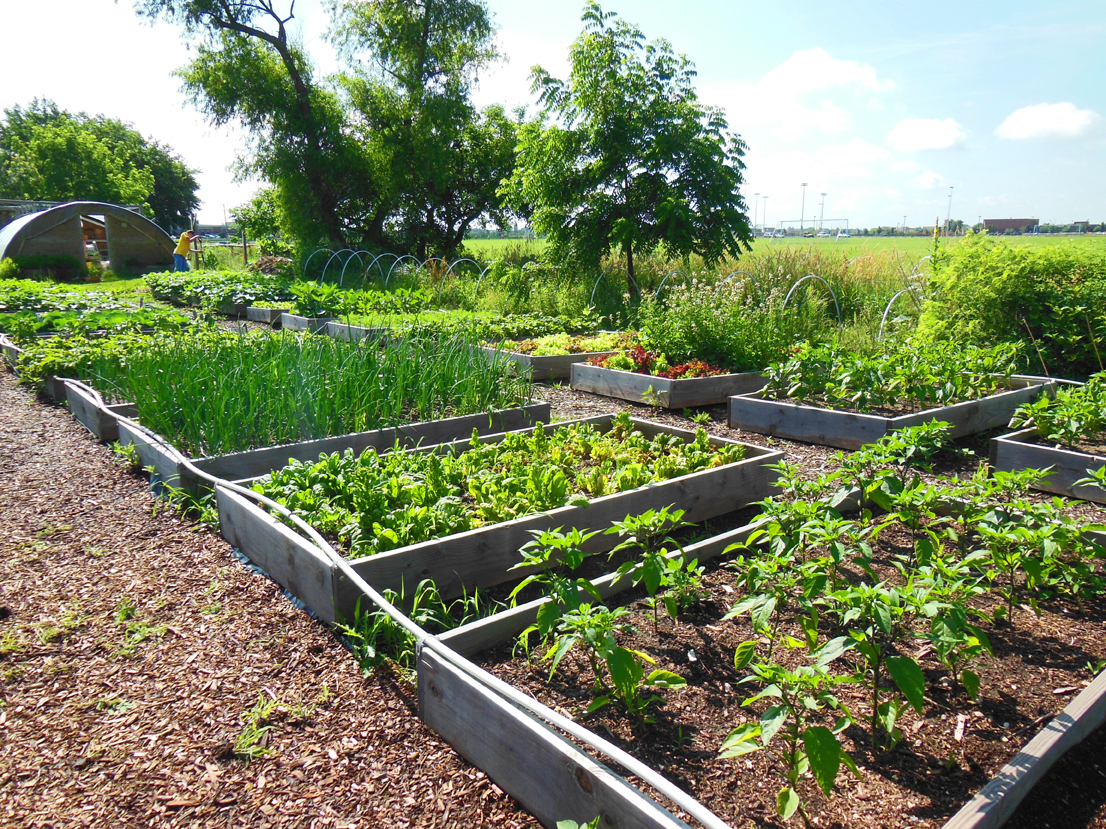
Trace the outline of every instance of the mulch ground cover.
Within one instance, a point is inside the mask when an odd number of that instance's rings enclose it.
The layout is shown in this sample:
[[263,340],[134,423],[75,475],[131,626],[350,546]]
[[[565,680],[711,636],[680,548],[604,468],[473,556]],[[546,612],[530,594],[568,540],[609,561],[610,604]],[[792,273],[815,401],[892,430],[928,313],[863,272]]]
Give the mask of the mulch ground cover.
[[345,649],[327,629],[291,604],[276,585],[243,566],[216,533],[175,515],[149,493],[144,479],[128,473],[66,413],[36,402],[6,374],[0,377],[0,742],[0,825],[18,827],[218,825],[321,827],[432,826],[536,826],[535,820],[418,721],[413,686],[386,672],[364,678]]

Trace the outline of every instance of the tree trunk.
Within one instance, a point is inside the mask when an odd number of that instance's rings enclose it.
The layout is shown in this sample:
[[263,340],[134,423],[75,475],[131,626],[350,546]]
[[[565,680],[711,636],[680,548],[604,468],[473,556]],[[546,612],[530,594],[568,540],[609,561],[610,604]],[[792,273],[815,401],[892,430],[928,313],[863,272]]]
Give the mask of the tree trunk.
[[628,282],[628,286],[631,303],[635,304],[640,301],[640,294],[634,273],[634,265],[632,247],[632,243],[626,243],[626,250]]

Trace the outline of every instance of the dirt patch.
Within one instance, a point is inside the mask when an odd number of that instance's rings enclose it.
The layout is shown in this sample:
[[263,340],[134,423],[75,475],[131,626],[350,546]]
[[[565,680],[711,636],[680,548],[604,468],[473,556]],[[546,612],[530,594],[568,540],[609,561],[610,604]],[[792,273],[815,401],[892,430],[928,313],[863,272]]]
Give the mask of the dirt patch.
[[124,471],[64,410],[38,404],[7,375],[0,376],[0,626],[0,825],[20,827],[218,825],[295,826],[537,826],[535,821],[418,720],[412,685],[389,673],[363,678],[347,651],[324,626],[293,606],[274,583],[245,567],[215,533],[175,516],[148,493],[145,481]]

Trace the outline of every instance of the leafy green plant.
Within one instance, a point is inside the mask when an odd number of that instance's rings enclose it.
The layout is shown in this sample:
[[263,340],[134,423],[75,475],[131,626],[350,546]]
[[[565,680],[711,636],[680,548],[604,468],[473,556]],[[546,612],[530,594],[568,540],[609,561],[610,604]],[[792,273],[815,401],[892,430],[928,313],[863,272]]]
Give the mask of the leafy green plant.
[[244,725],[242,730],[235,738],[232,751],[235,755],[249,761],[258,759],[270,753],[267,747],[268,734],[274,727],[269,720],[278,704],[277,698],[269,699],[263,694],[259,694],[259,699],[250,710],[243,715]]
[[[670,533],[689,524],[683,521],[684,511],[670,506],[658,510],[651,509],[636,516],[628,516],[622,521],[614,522],[612,527],[606,530],[606,534],[615,534],[625,539],[612,549],[611,556],[625,550],[640,550],[641,560],[632,560],[620,565],[617,571],[620,576],[629,575],[633,583],[645,586],[653,612],[654,631],[658,629],[657,610],[659,589],[669,583],[673,570],[689,575],[682,565],[683,549]],[[674,619],[680,603],[672,596],[672,604],[665,604]],[[676,562],[670,561],[670,552],[680,552],[680,559]]]
[[1068,386],[1059,387],[1054,398],[1043,394],[1033,402],[1022,406],[1014,415],[1011,425],[1017,428],[1036,427],[1042,438],[1048,442],[1067,447],[1073,447],[1082,442],[1095,439],[1106,440],[1106,371],[1091,377],[1084,385],[1072,387]]

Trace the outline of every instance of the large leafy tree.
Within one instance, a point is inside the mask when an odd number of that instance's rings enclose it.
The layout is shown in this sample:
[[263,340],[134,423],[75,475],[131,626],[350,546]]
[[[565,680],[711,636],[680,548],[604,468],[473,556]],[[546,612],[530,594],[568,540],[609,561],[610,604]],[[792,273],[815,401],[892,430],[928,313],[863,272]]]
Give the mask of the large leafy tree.
[[729,133],[723,111],[700,104],[693,86],[694,66],[663,40],[646,43],[642,31],[589,1],[583,16],[584,30],[571,47],[569,79],[559,80],[537,65],[530,76],[543,108],[538,118],[520,128],[516,169],[500,190],[514,209],[527,217],[537,231],[548,235],[552,253],[593,268],[616,248],[624,256],[633,292],[634,255],[651,252],[663,245],[668,254],[681,257],[696,253],[710,263],[748,248],[752,238],[741,190],[745,142]]
[[156,223],[169,230],[188,225],[199,203],[194,173],[169,147],[146,138],[130,126],[102,115],[72,114],[62,110],[49,100],[35,100],[30,106],[7,109],[0,124],[0,197],[52,201],[89,200],[142,205],[149,208]]
[[499,215],[498,182],[512,165],[516,124],[497,107],[478,114],[470,101],[469,91],[479,69],[495,58],[490,18],[483,0],[331,0],[327,6],[333,22],[330,36],[348,68],[331,79],[316,81],[309,55],[288,36],[295,0],[278,7],[277,0],[134,0],[140,13],[178,22],[199,39],[197,56],[180,72],[195,102],[214,124],[240,121],[251,137],[250,153],[242,159],[241,171],[272,183],[289,228],[304,246],[318,243],[392,250],[448,252],[458,247],[467,227],[478,217]]

